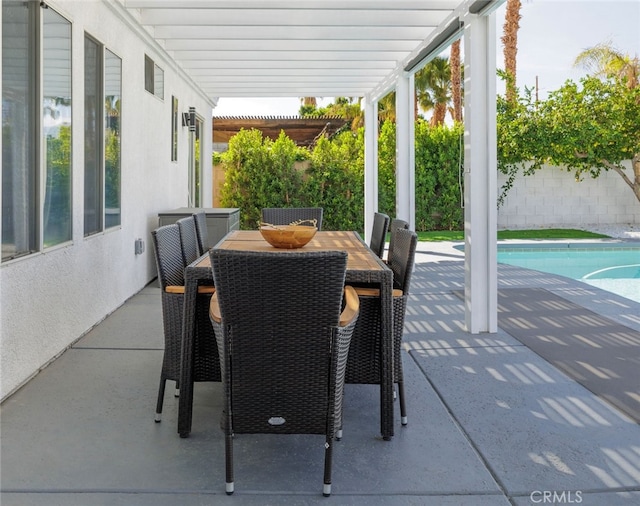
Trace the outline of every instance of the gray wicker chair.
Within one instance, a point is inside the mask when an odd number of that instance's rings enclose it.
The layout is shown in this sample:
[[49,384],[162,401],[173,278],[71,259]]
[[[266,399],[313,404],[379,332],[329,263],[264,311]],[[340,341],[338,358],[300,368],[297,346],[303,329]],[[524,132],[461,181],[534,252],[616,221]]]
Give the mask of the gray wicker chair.
[[[318,230],[322,230],[323,208],[319,207],[314,207],[310,208],[262,208],[262,222],[277,225],[287,225],[302,220],[316,220],[316,225]],[[307,225],[310,223],[300,223],[303,225]]]
[[396,218],[391,219],[389,228],[390,232],[390,237],[388,250],[387,255],[386,263],[389,263],[391,256],[392,258],[393,251],[396,235],[397,229],[409,229],[409,223],[404,220]]
[[208,233],[206,213],[203,209],[203,211],[198,211],[193,214],[195,224],[197,240],[199,255],[203,255],[205,253],[210,249],[208,237]]
[[[234,490],[233,455],[233,436],[242,433],[302,434],[325,434],[324,484],[323,495],[330,495],[333,445],[334,438],[341,427],[344,374],[350,340],[358,316],[358,300],[352,287],[344,287],[347,253],[338,251],[277,253],[271,252],[247,252],[216,249],[209,251],[217,294],[212,298],[210,314],[218,345],[223,375],[224,407],[220,425],[225,434],[226,492],[231,495]],[[344,291],[348,308],[340,314]]]
[[383,213],[376,212],[374,215],[374,219],[372,229],[369,245],[371,250],[375,252],[380,258],[383,258],[386,239],[386,235],[389,225],[390,217]]
[[183,260],[185,266],[193,262],[200,256],[199,252],[195,219],[193,216],[188,216],[180,219],[176,222],[179,228],[182,247]]
[[[345,382],[359,384],[381,384],[381,346],[380,317],[381,309],[378,289],[367,287],[356,287],[360,302],[360,314],[351,342]],[[393,381],[398,384],[400,403],[401,421],[403,425],[407,425],[407,417],[405,400],[401,348],[406,308],[417,243],[417,234],[410,230],[398,229],[392,254],[389,265],[394,275],[393,306],[393,328],[394,370]]]
[[[182,330],[184,297],[184,263],[178,224],[169,224],[152,231],[152,236],[161,292],[164,338],[164,351],[155,420],[160,423],[165,390],[166,380],[175,381],[177,390],[179,385],[181,362]],[[198,320],[196,326],[196,348],[198,352],[198,359],[194,368],[194,381],[221,381],[217,348],[211,327],[208,320],[208,312],[211,296],[215,291],[213,286],[199,286],[196,312]]]

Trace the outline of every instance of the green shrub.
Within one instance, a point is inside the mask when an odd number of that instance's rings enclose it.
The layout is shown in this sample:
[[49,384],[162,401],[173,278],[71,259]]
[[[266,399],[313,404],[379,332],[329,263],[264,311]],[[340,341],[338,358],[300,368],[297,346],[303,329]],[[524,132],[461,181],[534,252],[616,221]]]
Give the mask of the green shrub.
[[415,143],[416,231],[439,230],[459,230],[463,228],[464,216],[462,205],[462,196],[463,130],[462,126],[449,127],[445,126],[431,127],[426,121],[418,120],[415,126]]
[[[282,132],[276,142],[264,137],[259,130],[242,130],[229,141],[229,150],[220,156],[226,175],[221,194],[221,204],[226,207],[238,207],[241,211],[241,229],[255,229],[260,221],[260,212],[263,207],[324,207],[323,230],[364,230],[364,131],[361,127],[357,132],[343,131],[331,139],[321,138],[312,150],[300,148]],[[460,177],[462,127],[431,127],[420,119],[416,124],[416,199],[416,231],[462,229],[463,220]],[[395,158],[395,123],[387,121],[382,124],[378,143],[379,211],[395,217]],[[296,168],[295,161],[306,160],[307,168],[303,170]]]

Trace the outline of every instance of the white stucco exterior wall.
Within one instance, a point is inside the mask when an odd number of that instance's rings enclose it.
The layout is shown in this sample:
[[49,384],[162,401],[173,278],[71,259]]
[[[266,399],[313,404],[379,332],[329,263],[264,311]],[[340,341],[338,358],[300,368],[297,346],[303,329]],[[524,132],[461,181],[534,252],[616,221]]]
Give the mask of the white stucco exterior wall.
[[[211,188],[211,101],[192,85],[168,59],[160,47],[146,41],[143,33],[136,33],[119,13],[101,1],[47,1],[48,5],[72,22],[72,76],[73,242],[0,265],[0,357],[0,400],[5,398],[79,338],[152,280],[156,275],[150,231],[158,226],[157,213],[187,205],[188,169],[188,128],[179,127],[178,162],[171,162],[171,98],[174,94],[179,99],[179,112],[186,112],[192,105],[204,119],[202,141],[204,188]],[[84,143],[83,132],[84,42],[86,32],[122,59],[122,115],[121,120],[122,226],[87,238],[83,234]],[[164,101],[144,90],[144,57],[147,53],[164,71]],[[145,251],[142,255],[134,255],[134,240],[144,239]],[[211,195],[205,195],[204,206],[211,206]]]
[[[576,182],[573,173],[558,167],[546,166],[531,176],[518,176],[508,193],[503,206],[498,209],[498,228],[503,229],[564,227],[591,224],[640,224],[640,204],[631,190],[619,175],[613,171],[603,171],[598,178],[594,179],[587,174],[581,182]],[[506,178],[503,174],[498,173],[498,194]],[[633,172],[629,161],[625,165],[627,174],[633,181]]]

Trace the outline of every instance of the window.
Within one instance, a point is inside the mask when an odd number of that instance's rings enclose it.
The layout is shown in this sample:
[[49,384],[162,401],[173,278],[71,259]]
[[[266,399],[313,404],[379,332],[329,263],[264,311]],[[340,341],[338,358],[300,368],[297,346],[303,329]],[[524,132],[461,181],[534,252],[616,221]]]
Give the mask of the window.
[[71,240],[72,235],[71,154],[71,24],[51,8],[43,9],[36,3],[11,0],[3,0],[2,5],[2,118],[3,124],[2,163],[2,261],[29,254]]
[[84,235],[87,236],[102,231],[102,207],[103,203],[102,196],[102,67],[102,47],[89,36],[85,36],[84,77],[85,88],[84,107],[84,137],[85,141],[84,170]]
[[105,50],[105,134],[105,153],[104,157],[105,169],[105,224],[107,228],[121,225],[121,133],[120,128],[122,83],[122,63],[120,58],[108,50]]
[[84,100],[85,120],[84,214],[84,235],[88,236],[101,232],[106,228],[119,226],[121,222],[120,114],[121,100],[121,59],[88,35],[85,35],[85,96]]
[[164,99],[164,72],[149,56],[145,55],[145,90],[153,94],[161,99]]
[[45,164],[43,226],[43,241],[44,247],[55,245],[72,239],[72,212],[71,180],[72,172],[71,147],[71,24],[51,8],[41,9],[43,16],[43,107],[42,127]]
[[189,109],[190,122],[193,123],[193,128],[190,123],[189,133],[189,207],[201,207],[202,197],[202,182],[201,173],[202,169],[201,138],[203,134],[204,124],[203,118],[197,114],[195,108],[191,107]]
[[154,64],[154,94],[161,99],[164,99],[164,72],[159,66]]
[[152,59],[145,54],[145,90],[153,94],[154,92],[154,63]]
[[179,120],[178,103],[178,99],[174,96],[172,96],[172,118],[171,122],[172,126],[171,135],[171,142],[172,146],[171,155],[171,161],[177,161],[178,157],[178,124]]

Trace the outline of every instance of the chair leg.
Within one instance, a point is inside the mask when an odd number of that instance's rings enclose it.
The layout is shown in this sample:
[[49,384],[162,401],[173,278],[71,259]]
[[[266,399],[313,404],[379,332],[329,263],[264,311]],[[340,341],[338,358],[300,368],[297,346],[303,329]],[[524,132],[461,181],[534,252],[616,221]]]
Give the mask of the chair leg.
[[401,425],[407,425],[408,421],[406,409],[405,397],[404,384],[402,379],[398,383],[398,391],[400,403]]
[[408,424],[408,420],[407,415],[405,398],[404,383],[403,366],[401,358],[398,367],[397,375],[398,381],[397,383],[398,387],[398,393],[400,404],[401,423],[403,426]]
[[227,495],[233,494],[234,490],[234,484],[233,461],[233,434],[225,434],[225,454],[226,476],[226,481],[225,490]]
[[331,495],[331,484],[332,464],[333,442],[331,436],[327,435],[325,443],[325,454],[324,471],[324,475],[323,496],[328,497]]
[[163,405],[164,396],[165,390],[166,379],[164,375],[161,375],[157,402],[155,418],[155,422],[157,423],[161,422],[161,416]]

